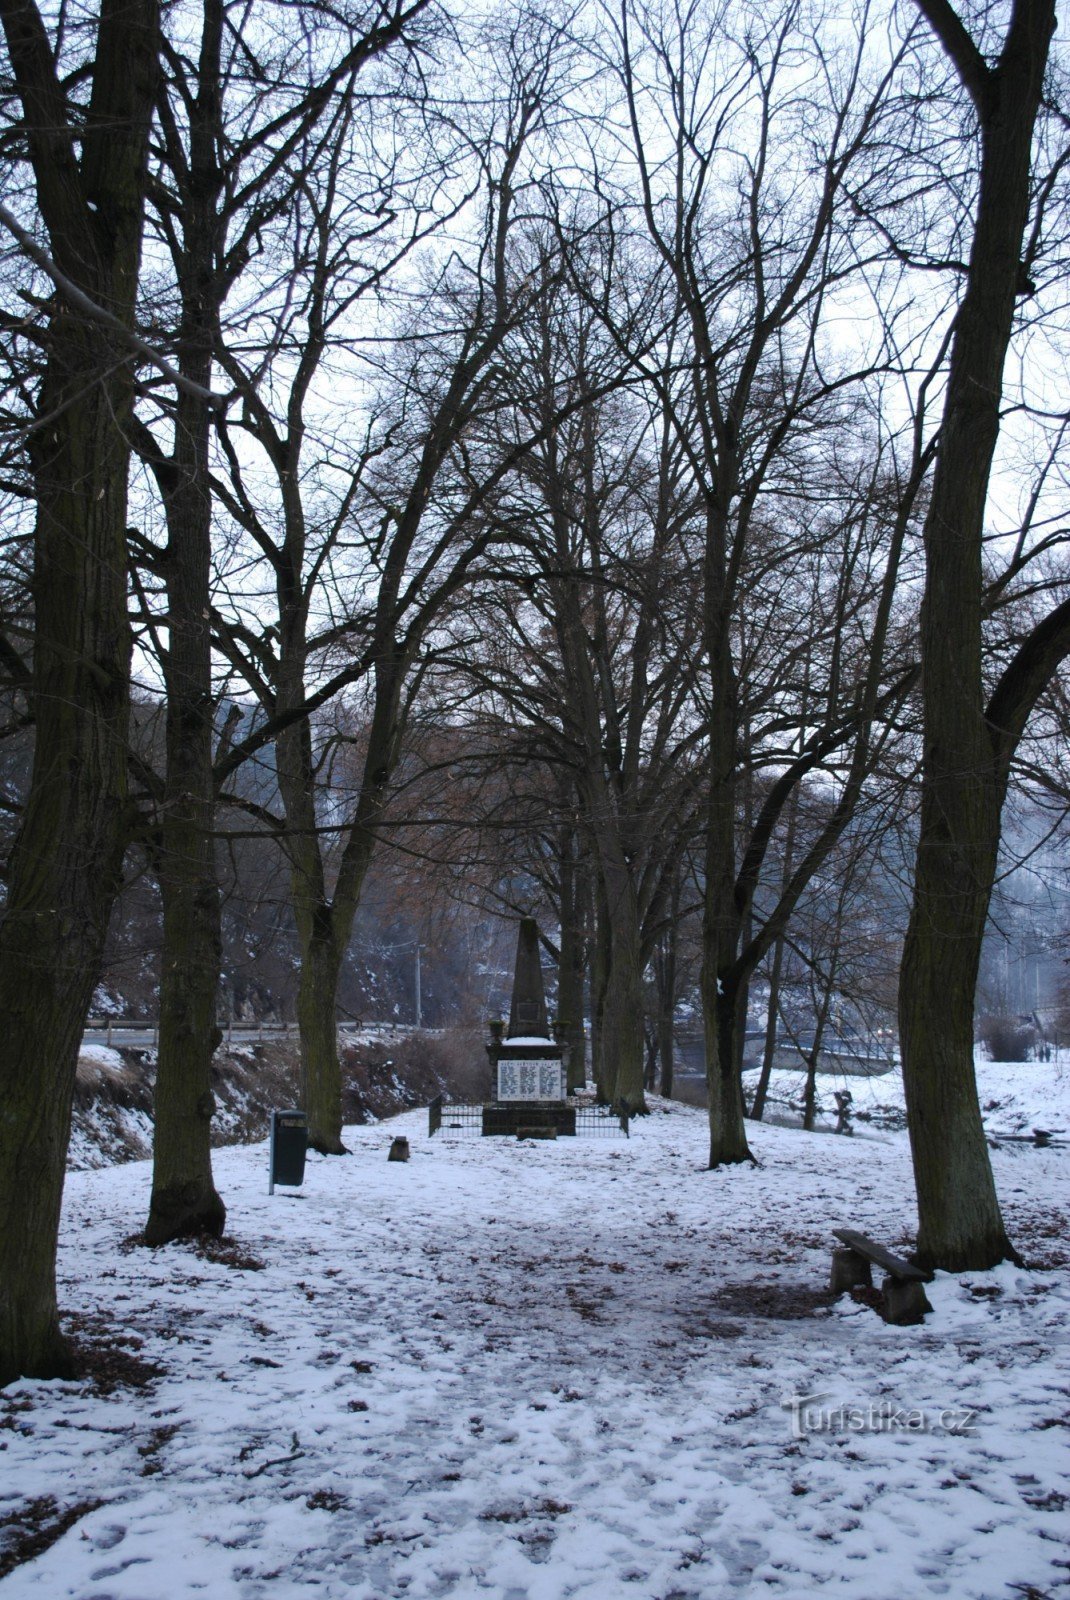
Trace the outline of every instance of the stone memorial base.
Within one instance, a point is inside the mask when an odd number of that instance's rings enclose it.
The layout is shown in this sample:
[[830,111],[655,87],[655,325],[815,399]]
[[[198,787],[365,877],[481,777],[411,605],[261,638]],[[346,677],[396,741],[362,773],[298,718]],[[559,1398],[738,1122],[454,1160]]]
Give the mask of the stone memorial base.
[[560,1103],[541,1103],[528,1101],[511,1103],[499,1101],[482,1105],[482,1136],[547,1137],[576,1136],[576,1107]]
[[581,1100],[564,1103],[532,1102],[500,1102],[466,1103],[448,1102],[439,1094],[430,1103],[428,1109],[428,1136],[433,1137],[442,1130],[469,1136],[498,1136],[555,1138],[561,1136],[592,1137],[629,1136],[629,1119],[627,1111],[619,1107],[597,1106]]

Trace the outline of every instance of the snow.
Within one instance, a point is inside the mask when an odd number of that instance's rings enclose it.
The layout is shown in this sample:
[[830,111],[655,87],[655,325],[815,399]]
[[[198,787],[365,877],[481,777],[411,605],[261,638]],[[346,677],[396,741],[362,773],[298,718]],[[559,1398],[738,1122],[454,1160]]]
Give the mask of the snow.
[[[146,1162],[71,1174],[65,1201],[60,1273],[63,1306],[133,1333],[166,1374],[148,1389],[100,1393],[88,1383],[22,1382],[6,1390],[0,1420],[0,1520],[36,1497],[103,1502],[2,1582],[2,1600],[164,1600],[315,1596],[319,1600],[468,1600],[718,1600],[722,1596],[990,1599],[1065,1591],[1070,1409],[1070,1284],[1065,1247],[1070,1151],[1016,1145],[992,1153],[1009,1224],[1021,1251],[1041,1269],[938,1276],[924,1326],[894,1329],[853,1299],[825,1302],[832,1227],[852,1224],[902,1248],[915,1225],[906,1138],[898,1132],[851,1139],[760,1125],[752,1133],[761,1167],[707,1172],[704,1114],[660,1102],[624,1139],[523,1142],[427,1135],[424,1112],[346,1130],[350,1159],[310,1159],[304,1189],[267,1195],[266,1146],[229,1147],[213,1156],[233,1235],[264,1267],[243,1271],[177,1245],[152,1253],[123,1243],[143,1224],[150,1174]],[[786,1397],[818,1394],[823,1407],[917,1408],[928,1425],[858,1432],[846,1425],[794,1439]],[[394,1134],[412,1142],[408,1164],[386,1162]],[[948,1431],[946,1412],[972,1411],[969,1432]],[[1019,1077],[1014,1104],[1029,1113],[1029,1076]]]
[[109,1165],[115,1161],[128,1160],[131,1156],[146,1158],[152,1153],[153,1119],[147,1112],[133,1108],[96,1107],[81,1113],[72,1127],[68,1151],[68,1171]]
[[122,1072],[124,1068],[123,1058],[117,1050],[109,1047],[83,1042],[79,1049],[79,1061],[90,1066],[115,1072]]
[[[1052,1131],[1070,1130],[1070,1061],[1064,1056],[1054,1062],[993,1062],[979,1056],[975,1061],[979,1098],[986,1130],[990,1135],[1017,1134],[1039,1127]],[[817,1105],[828,1121],[835,1121],[834,1091],[848,1089],[852,1096],[851,1114],[861,1125],[869,1121],[889,1127],[905,1126],[905,1101],[901,1074],[897,1066],[892,1072],[870,1076],[823,1072],[816,1077]],[[771,1104],[801,1106],[806,1078],[805,1070],[779,1069],[772,1072],[769,1091]],[[756,1069],[743,1074],[748,1100],[752,1097],[759,1075]]]

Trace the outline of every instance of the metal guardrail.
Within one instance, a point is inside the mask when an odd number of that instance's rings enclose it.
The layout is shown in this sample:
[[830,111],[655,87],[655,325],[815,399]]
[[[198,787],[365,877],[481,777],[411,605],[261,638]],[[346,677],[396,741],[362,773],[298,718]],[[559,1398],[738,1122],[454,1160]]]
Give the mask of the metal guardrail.
[[[435,1036],[444,1035],[447,1030],[443,1028],[424,1028],[416,1029],[414,1025],[388,1022],[363,1022],[347,1021],[338,1023],[337,1028],[339,1035],[373,1034],[381,1038],[402,1037],[417,1033]],[[110,1046],[114,1033],[137,1032],[149,1034],[156,1043],[159,1026],[158,1018],[91,1018],[85,1022],[84,1033],[105,1034]],[[298,1037],[299,1030],[297,1022],[262,1021],[258,1022],[231,1022],[220,1025],[228,1042],[235,1036],[260,1040],[266,1037]]]

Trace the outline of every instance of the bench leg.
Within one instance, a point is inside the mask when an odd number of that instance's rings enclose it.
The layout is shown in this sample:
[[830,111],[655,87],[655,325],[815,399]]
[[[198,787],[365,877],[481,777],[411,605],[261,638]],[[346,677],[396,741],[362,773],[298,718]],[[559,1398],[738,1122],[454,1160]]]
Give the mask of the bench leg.
[[883,1305],[882,1314],[887,1322],[898,1325],[908,1325],[921,1323],[926,1313],[931,1312],[932,1308],[926,1297],[923,1284],[915,1280],[898,1280],[889,1276],[885,1278],[883,1285]]
[[872,1278],[870,1264],[865,1258],[850,1248],[833,1249],[830,1283],[830,1290],[833,1295],[837,1296],[855,1287],[872,1287]]

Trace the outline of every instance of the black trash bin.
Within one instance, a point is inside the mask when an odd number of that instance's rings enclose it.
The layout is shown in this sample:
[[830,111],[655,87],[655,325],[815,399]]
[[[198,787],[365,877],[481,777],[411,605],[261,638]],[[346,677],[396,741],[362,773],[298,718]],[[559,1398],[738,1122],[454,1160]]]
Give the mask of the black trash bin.
[[298,1187],[303,1183],[307,1143],[307,1119],[304,1112],[293,1110],[274,1110],[271,1117],[269,1169],[269,1194],[274,1192],[276,1184]]

